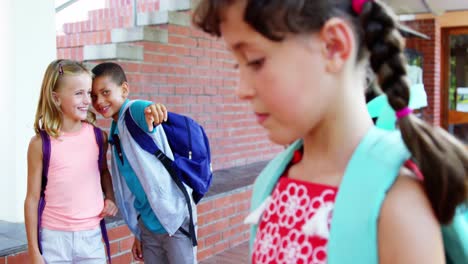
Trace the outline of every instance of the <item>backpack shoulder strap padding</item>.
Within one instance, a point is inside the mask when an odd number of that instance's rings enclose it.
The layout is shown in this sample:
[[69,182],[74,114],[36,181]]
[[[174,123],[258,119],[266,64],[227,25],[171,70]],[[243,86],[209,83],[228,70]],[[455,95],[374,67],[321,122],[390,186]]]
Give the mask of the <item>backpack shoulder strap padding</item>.
[[468,259],[468,209],[466,205],[462,205],[457,208],[457,212],[452,222],[448,225],[442,227],[442,232],[444,243],[447,264],[451,264],[466,263]]
[[410,156],[399,132],[389,132],[373,127],[368,132],[355,150],[347,167],[336,198],[331,227],[330,236],[328,244],[328,264],[361,263],[366,264],[378,263],[378,257],[377,222],[383,202],[387,193],[397,178],[401,167]]

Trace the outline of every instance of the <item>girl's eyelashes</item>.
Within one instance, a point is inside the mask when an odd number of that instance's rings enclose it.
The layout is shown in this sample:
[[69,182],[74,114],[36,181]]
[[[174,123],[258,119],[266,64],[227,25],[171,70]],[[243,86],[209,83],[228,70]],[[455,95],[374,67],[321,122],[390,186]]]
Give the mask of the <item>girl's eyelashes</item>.
[[247,62],[247,66],[248,66],[254,69],[255,70],[256,70],[260,69],[263,65],[265,61],[265,58],[258,58],[260,59],[255,59]]

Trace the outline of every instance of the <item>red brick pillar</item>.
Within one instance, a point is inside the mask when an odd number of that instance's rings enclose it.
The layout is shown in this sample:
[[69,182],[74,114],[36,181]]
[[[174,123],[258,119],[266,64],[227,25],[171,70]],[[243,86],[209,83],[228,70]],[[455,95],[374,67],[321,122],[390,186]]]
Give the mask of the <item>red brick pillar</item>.
[[423,20],[408,21],[404,23],[414,29],[429,36],[430,40],[411,38],[407,39],[406,47],[408,48],[416,50],[422,54],[423,58],[423,80],[428,100],[428,106],[424,111],[424,119],[433,124],[439,126],[441,125],[441,99],[442,97],[441,90],[441,35],[440,26],[436,19],[425,19]]

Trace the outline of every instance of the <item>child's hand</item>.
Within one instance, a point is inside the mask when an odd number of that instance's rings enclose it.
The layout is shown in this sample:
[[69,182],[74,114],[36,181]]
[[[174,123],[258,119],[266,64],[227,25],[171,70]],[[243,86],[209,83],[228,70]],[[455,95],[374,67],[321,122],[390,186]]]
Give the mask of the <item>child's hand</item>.
[[134,259],[138,261],[144,261],[143,255],[142,253],[142,249],[140,241],[136,238],[135,237],[134,242],[132,247],[132,251]]
[[99,215],[99,217],[114,216],[115,216],[118,211],[117,207],[113,201],[109,199],[105,199],[104,202],[104,207],[102,211]]
[[152,131],[154,127],[160,124],[165,121],[167,121],[167,111],[166,107],[162,104],[157,103],[159,104],[153,104],[145,108],[145,116],[146,122],[148,126],[148,131]]

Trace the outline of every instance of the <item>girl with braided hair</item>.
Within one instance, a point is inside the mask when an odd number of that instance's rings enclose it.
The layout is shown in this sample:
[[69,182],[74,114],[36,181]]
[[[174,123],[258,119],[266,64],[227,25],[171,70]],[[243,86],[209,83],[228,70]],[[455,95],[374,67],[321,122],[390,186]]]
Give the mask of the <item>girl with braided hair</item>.
[[[274,143],[291,146],[269,163],[253,185],[252,212],[245,221],[253,224],[251,231],[252,263],[437,263],[446,263],[441,227],[452,222],[457,212],[467,202],[467,177],[468,157],[466,147],[442,129],[434,127],[415,117],[409,107],[409,86],[406,74],[406,63],[403,52],[404,40],[400,33],[402,28],[392,10],[380,1],[359,0],[201,0],[193,15],[194,24],[209,34],[223,38],[227,47],[236,59],[240,77],[237,96],[250,104],[259,124],[263,126]],[[396,112],[400,133],[384,132],[375,127],[367,111],[364,92],[366,67],[369,63],[376,75],[381,90],[387,95],[389,103]],[[360,194],[372,192],[371,182],[376,182],[389,178],[384,189],[378,184],[373,197]],[[360,174],[367,175],[372,170],[371,177],[364,180]],[[350,221],[360,216],[361,222]],[[365,197],[358,201],[353,197]],[[460,235],[467,237],[466,231]]]

